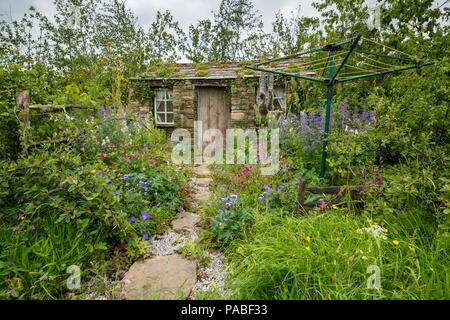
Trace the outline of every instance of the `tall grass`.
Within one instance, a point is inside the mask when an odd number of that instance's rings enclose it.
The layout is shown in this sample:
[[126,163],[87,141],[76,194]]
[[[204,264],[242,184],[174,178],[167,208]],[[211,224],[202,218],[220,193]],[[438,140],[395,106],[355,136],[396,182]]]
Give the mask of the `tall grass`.
[[[236,293],[234,298],[241,299],[448,299],[450,284],[449,268],[448,237],[442,234],[411,234],[408,224],[414,224],[421,229],[428,230],[421,220],[403,220],[396,223],[376,222],[366,218],[353,215],[344,215],[338,209],[323,213],[300,217],[292,215],[275,216],[268,212],[256,212],[254,225],[241,240],[237,240],[225,251],[231,262],[229,286]],[[370,265],[379,267],[381,280],[381,289],[369,288],[367,283],[375,271],[367,272]],[[378,238],[361,228],[378,228],[378,224],[383,230]]]

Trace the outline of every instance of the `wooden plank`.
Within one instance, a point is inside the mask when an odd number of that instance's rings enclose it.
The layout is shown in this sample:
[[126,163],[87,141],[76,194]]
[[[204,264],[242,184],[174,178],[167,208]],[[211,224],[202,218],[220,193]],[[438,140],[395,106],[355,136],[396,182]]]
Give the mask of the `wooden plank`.
[[25,90],[21,90],[23,91],[17,91],[16,94],[16,107],[19,108],[23,108],[24,112],[24,123],[27,124],[29,123],[30,102],[30,96],[29,91]]
[[298,212],[301,212],[302,209],[304,204],[304,199],[306,187],[306,180],[302,179],[301,180],[299,184],[297,200],[297,206]]
[[31,105],[30,104],[29,109],[34,109],[46,111],[56,111],[63,110],[67,108],[87,108],[87,106],[75,104],[65,104],[61,105]]
[[360,191],[365,190],[370,188],[370,186],[359,185],[357,186],[338,186],[318,187],[307,187],[306,190],[315,194],[335,194],[339,193],[342,187],[344,187],[350,191]]

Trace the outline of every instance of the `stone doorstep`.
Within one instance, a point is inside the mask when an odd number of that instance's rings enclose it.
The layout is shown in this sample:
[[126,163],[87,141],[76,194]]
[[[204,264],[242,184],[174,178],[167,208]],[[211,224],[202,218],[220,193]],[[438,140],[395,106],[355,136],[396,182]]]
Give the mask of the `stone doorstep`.
[[212,181],[212,179],[210,178],[197,178],[194,183],[198,186],[202,187],[206,187],[210,185]]
[[201,165],[203,166],[195,167],[193,169],[194,173],[198,175],[208,175],[210,174],[210,170],[205,166]]
[[[147,300],[151,299],[168,300],[172,300],[176,298],[181,298],[186,299],[189,295],[197,279],[197,268],[195,262],[187,259],[178,254],[163,256],[157,256],[147,259],[135,262],[125,274],[120,287],[126,300]],[[123,281],[131,281],[128,285]]]
[[172,221],[173,230],[176,231],[194,231],[195,226],[200,222],[200,217],[191,213],[184,211],[183,213],[179,214],[177,218],[176,219]]
[[193,195],[194,199],[198,200],[199,201],[205,201],[209,199],[210,195],[209,191],[205,190],[200,190],[194,194]]

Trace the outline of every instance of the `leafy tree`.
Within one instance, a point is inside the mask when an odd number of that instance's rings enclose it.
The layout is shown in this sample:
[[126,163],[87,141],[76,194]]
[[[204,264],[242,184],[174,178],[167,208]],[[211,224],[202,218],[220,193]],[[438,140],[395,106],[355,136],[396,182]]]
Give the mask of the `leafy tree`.
[[292,54],[306,49],[306,45],[312,46],[316,46],[318,41],[322,35],[322,31],[318,29],[319,27],[319,19],[312,17],[301,17],[300,12],[301,6],[299,6],[296,13],[291,10],[291,17],[286,17],[279,11],[275,16],[275,20],[272,24],[272,33],[270,36],[270,46],[272,49],[272,54],[275,56]]
[[180,57],[180,53],[183,47],[183,44],[185,40],[185,34],[179,26],[178,22],[174,21],[172,14],[168,11],[162,12],[158,11],[157,14],[156,19],[151,25],[147,33],[147,35],[145,51],[148,56],[149,60],[155,63],[162,62],[174,62]]
[[214,16],[214,20],[200,20],[196,26],[190,26],[189,33],[190,43],[185,46],[186,56],[193,61],[198,62],[208,60],[226,62],[246,59],[250,59],[261,56],[265,50],[263,42],[269,36],[263,32],[263,23],[258,10],[255,10],[252,2],[248,0],[222,0],[217,12],[213,12]]

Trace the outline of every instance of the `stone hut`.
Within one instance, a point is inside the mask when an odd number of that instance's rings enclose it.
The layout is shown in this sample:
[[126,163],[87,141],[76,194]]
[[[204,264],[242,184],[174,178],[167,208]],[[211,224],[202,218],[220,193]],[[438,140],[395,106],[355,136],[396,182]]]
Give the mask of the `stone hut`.
[[[245,64],[241,63],[213,64],[166,64],[154,69],[146,75],[136,78],[130,78],[130,104],[133,111],[143,114],[151,114],[157,127],[164,128],[170,132],[177,128],[186,128],[193,134],[194,128],[194,121],[202,121],[203,130],[214,128],[223,131],[228,128],[248,128],[255,127],[255,122],[259,91],[259,83],[260,73],[245,68]],[[286,100],[285,87],[275,85],[273,89],[272,109],[286,109]],[[276,66],[282,70],[287,67],[287,61]]]

